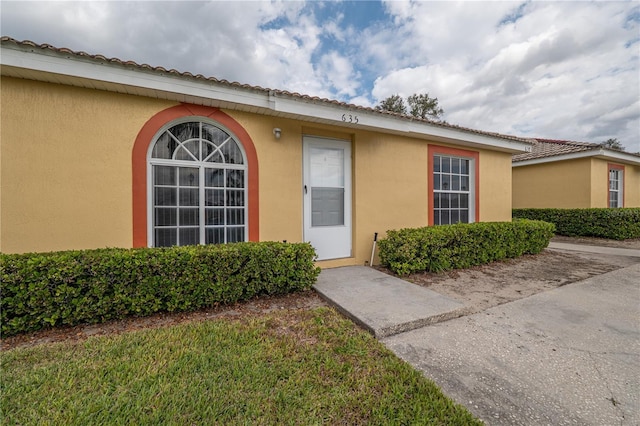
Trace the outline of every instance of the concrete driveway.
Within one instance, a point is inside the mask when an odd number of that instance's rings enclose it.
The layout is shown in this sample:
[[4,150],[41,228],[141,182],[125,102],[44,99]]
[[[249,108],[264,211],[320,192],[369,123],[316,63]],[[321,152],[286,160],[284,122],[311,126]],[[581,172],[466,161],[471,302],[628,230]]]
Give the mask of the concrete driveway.
[[480,313],[436,324],[382,339],[383,343],[399,356],[420,370],[439,385],[446,394],[465,406],[489,425],[560,425],[569,424],[592,425],[640,425],[640,263],[632,266],[492,308]]

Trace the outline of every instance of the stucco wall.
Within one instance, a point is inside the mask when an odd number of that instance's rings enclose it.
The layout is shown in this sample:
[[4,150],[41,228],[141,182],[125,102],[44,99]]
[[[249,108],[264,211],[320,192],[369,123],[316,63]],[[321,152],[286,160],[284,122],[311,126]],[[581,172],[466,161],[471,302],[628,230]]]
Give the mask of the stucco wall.
[[378,232],[380,237],[384,236],[387,230],[408,227],[426,226],[428,218],[427,165],[427,151],[425,142],[396,136],[370,133],[357,133],[355,137],[354,162],[354,222],[358,236],[354,245],[354,252],[360,264],[369,259],[373,242],[374,233]]
[[[16,252],[132,246],[132,150],[138,133],[151,117],[176,104],[160,100],[2,77],[1,177],[0,210],[1,219],[1,251]],[[429,204],[428,187],[428,141],[355,129],[343,128],[226,110],[226,114],[233,118],[251,137],[257,154],[259,170],[259,239],[296,242],[303,240],[302,165],[302,137],[309,135],[352,141],[353,258],[324,262],[324,266],[362,264],[369,259],[374,231],[383,236],[386,230],[427,225]],[[509,154],[481,150],[479,154],[480,188],[480,221],[510,220],[511,200],[511,158]],[[282,137],[277,141],[271,132],[274,127],[282,128]]]
[[608,169],[610,163],[624,167],[624,207],[640,207],[640,167],[597,158],[583,158],[513,168],[513,208],[608,208]]
[[151,115],[174,104],[169,102],[12,78],[2,77],[0,129],[2,142],[1,174],[2,178],[1,206],[2,226],[0,251],[9,252],[46,251],[106,247],[130,247],[132,238],[131,167],[131,150],[136,136],[142,126]]
[[591,161],[592,172],[591,179],[591,188],[592,190],[591,207],[605,208],[608,207],[608,184],[609,186],[608,177],[608,161],[594,158]]
[[577,159],[525,166],[513,167],[513,208],[584,208],[593,207],[591,197],[591,158]]
[[635,166],[625,165],[625,178],[626,182],[625,187],[625,207],[640,207],[640,166]]
[[480,221],[486,222],[491,221],[511,221],[512,197],[511,187],[512,185],[512,175],[511,156],[499,152],[481,151],[480,156],[480,214]]

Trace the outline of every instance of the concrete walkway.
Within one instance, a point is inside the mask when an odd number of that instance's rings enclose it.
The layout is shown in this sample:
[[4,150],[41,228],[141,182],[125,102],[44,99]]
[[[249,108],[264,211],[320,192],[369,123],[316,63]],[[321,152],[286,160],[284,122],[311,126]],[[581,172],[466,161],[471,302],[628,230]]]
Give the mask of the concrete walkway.
[[[378,338],[382,338],[460,316],[464,307],[463,303],[428,289],[364,266],[350,266],[323,270],[314,287],[319,293],[339,310]],[[554,250],[565,250],[608,255],[621,256],[640,259],[640,250],[551,242],[548,248]]]
[[550,249],[554,249],[574,251],[611,255],[631,257],[636,257],[640,258],[640,250],[636,249],[630,249],[596,246],[551,242],[548,247]]
[[584,424],[589,425],[640,425],[640,258],[640,250],[559,243],[551,243],[549,249],[578,251],[639,259],[630,266],[492,308],[477,314],[464,316],[463,303],[368,267],[348,267],[322,270],[314,289],[345,314],[370,331],[398,356],[408,362],[438,384],[444,392],[490,425]]
[[489,425],[640,425],[640,263],[627,267],[491,308],[483,312],[454,319],[382,339],[382,343],[441,387],[444,393],[465,406]]
[[463,303],[442,295],[430,290],[365,266],[350,266],[323,270],[314,287],[321,295],[346,315],[379,338],[418,328],[448,318],[457,317],[456,310],[463,308]]

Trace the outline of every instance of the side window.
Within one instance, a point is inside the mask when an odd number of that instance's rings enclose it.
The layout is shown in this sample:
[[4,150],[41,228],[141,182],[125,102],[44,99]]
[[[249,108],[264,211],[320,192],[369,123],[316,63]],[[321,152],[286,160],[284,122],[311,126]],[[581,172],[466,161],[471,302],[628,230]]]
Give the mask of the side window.
[[475,217],[474,206],[473,175],[472,170],[474,166],[473,159],[467,158],[443,155],[434,155],[432,159],[433,165],[433,200],[433,224],[438,225],[473,222]]
[[608,188],[608,206],[611,208],[619,208],[623,207],[623,183],[624,169],[619,166],[609,165]]
[[197,119],[187,121],[183,119],[168,126],[157,135],[151,145],[148,157],[148,211],[150,215],[148,223],[152,246],[163,246],[228,243],[247,240],[247,161],[242,147],[231,133],[215,123]]

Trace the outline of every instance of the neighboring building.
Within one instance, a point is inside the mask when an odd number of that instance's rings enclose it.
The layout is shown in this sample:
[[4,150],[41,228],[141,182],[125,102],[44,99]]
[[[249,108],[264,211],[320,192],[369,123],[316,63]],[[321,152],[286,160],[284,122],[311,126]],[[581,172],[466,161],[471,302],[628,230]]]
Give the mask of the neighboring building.
[[640,155],[602,147],[598,144],[558,140],[534,139],[532,152],[513,155],[513,208],[571,208],[640,207]]
[[316,248],[323,267],[363,264],[369,259],[374,232],[452,222],[507,221],[511,219],[511,155],[531,148],[525,140],[392,114],[330,100],[235,83],[23,41],[3,37],[1,57],[1,96],[0,249],[5,253],[110,247],[135,247],[273,240],[293,242],[310,241]]

